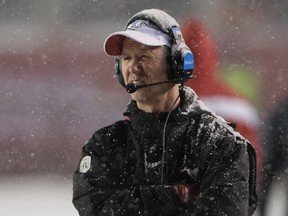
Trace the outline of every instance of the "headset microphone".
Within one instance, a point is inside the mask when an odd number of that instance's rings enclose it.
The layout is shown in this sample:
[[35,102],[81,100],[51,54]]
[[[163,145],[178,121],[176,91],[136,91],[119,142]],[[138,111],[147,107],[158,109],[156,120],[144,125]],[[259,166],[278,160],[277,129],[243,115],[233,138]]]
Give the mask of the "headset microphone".
[[126,86],[126,91],[129,93],[135,93],[133,92],[137,91],[138,88],[141,88],[142,84],[143,86],[144,84],[128,83]]
[[169,83],[172,81],[161,81],[163,82],[159,82],[148,84],[142,83],[136,84],[138,83],[128,83],[126,86],[126,91],[129,93],[133,93],[137,91],[138,89],[151,86],[156,85],[162,84],[165,83]]
[[[157,85],[168,83],[181,83],[181,85],[183,85],[183,81],[186,81],[180,78],[178,79],[169,80],[153,83],[149,84],[143,83],[128,83],[126,86],[126,91],[129,93],[133,93],[137,91],[137,90],[141,88],[148,87],[152,86]],[[193,76],[192,74],[191,77]]]
[[126,91],[129,93],[133,93],[137,91],[138,89],[151,86],[162,84],[166,83],[170,83],[173,81],[161,81],[163,82],[159,82],[148,84],[142,83],[136,84],[138,83],[128,83],[126,86]]

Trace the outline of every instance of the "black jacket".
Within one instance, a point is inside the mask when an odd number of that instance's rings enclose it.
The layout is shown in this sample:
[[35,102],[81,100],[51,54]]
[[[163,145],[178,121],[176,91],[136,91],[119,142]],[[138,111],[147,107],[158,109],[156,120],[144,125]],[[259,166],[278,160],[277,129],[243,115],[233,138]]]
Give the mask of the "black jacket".
[[[257,200],[255,190],[255,152],[250,143],[246,140],[223,120],[210,112],[201,102],[190,88],[184,88],[181,92],[181,105],[170,113],[169,117],[167,113],[145,113],[137,109],[136,103],[132,100],[124,114],[130,119],[120,121],[96,131],[90,140],[83,148],[82,158],[74,175],[73,202],[81,216],[108,215],[196,215],[223,216],[221,215],[241,216],[252,215],[256,207]],[[182,204],[173,186],[181,184],[191,186],[194,192],[192,204]]]

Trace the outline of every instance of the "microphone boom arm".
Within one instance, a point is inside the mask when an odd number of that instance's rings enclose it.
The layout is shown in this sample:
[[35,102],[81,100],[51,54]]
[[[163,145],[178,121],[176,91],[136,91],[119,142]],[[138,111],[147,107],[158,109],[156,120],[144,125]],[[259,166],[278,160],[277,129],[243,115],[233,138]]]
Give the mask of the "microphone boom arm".
[[134,83],[128,83],[126,86],[126,91],[129,93],[133,93],[137,91],[138,89],[152,86],[157,85],[168,83],[180,83],[182,87],[183,86],[186,79],[181,78],[170,80],[169,80],[157,82],[148,84],[144,83],[138,83],[140,84]]

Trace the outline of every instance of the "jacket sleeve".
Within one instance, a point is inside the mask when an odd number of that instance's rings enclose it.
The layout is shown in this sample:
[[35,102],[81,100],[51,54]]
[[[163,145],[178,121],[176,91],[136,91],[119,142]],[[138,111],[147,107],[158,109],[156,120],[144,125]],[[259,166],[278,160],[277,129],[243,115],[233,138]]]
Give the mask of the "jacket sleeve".
[[256,207],[257,201],[255,185],[256,185],[256,175],[255,152],[252,146],[236,133],[229,131],[222,136],[220,131],[220,129],[206,131],[203,140],[204,144],[200,154],[201,162],[199,170],[199,192],[195,198],[192,215],[205,215],[209,216],[230,215],[239,215],[243,216],[252,215]]
[[[96,132],[87,144],[83,147],[81,159],[77,170],[74,175],[73,182],[73,203],[78,211],[80,216],[111,215],[178,215],[178,207],[180,201],[173,187],[168,185],[147,185],[135,184],[133,179],[137,179],[137,176],[128,174],[123,168],[125,161],[119,154],[124,154],[118,149],[113,147],[113,143],[106,143]],[[108,134],[108,131],[104,132]]]

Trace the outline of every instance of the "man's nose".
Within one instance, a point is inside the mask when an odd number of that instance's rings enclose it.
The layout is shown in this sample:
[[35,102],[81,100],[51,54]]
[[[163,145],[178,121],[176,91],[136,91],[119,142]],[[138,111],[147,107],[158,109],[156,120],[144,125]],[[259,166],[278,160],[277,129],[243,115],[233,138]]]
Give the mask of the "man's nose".
[[131,64],[129,68],[129,72],[131,73],[138,74],[141,72],[141,66],[142,62],[141,61],[137,59],[133,59],[131,62]]

